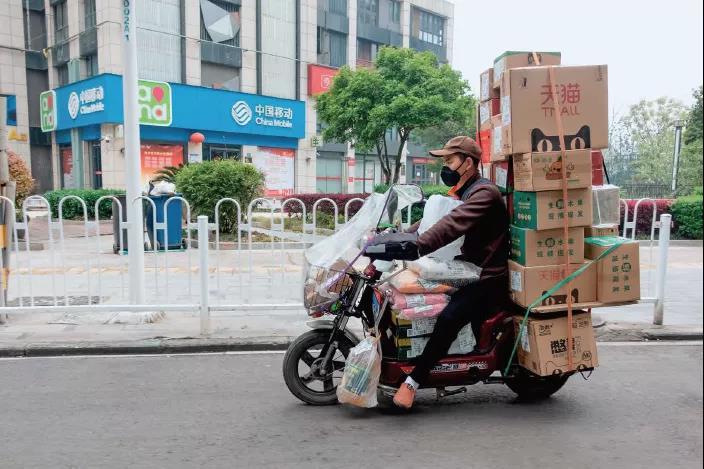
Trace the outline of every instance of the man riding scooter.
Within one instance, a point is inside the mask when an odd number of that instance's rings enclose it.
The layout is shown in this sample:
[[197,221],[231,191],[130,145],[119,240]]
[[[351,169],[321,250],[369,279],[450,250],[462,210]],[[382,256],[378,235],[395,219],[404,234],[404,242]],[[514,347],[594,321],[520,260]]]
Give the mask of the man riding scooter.
[[451,344],[456,338],[460,330],[471,322],[476,336],[482,322],[506,305],[508,301],[508,272],[509,240],[508,235],[509,219],[505,204],[497,187],[486,179],[480,177],[478,166],[483,151],[474,140],[465,136],[457,136],[448,141],[442,149],[428,152],[433,156],[443,159],[442,179],[445,184],[452,187],[448,193],[464,202],[419,236],[415,233],[418,225],[414,225],[407,233],[392,233],[380,235],[372,241],[372,245],[385,244],[389,260],[413,260],[433,252],[461,237],[465,236],[459,259],[472,263],[482,268],[480,280],[461,288],[452,295],[449,303],[439,316],[433,332],[421,356],[416,359],[414,369],[394,396],[393,401],[398,407],[408,409],[412,407],[416,391],[426,380],[433,366],[448,353]]

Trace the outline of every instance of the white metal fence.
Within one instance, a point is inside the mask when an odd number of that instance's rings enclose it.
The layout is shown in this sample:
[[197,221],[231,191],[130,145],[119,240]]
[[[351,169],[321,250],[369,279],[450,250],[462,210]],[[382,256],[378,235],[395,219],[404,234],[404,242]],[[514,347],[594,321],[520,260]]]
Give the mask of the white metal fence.
[[[21,210],[21,221],[12,224],[10,276],[7,298],[0,298],[4,313],[62,312],[67,313],[97,312],[116,313],[120,312],[183,311],[201,314],[201,333],[208,333],[210,312],[287,310],[301,308],[303,249],[340,228],[349,220],[351,208],[364,200],[355,198],[345,205],[341,223],[335,201],[320,198],[313,206],[312,214],[307,213],[304,202],[294,198],[285,200],[257,199],[244,208],[234,199],[227,198],[216,202],[212,219],[202,215],[193,221],[191,204],[181,197],[168,198],[161,211],[163,218],[157,216],[158,207],[151,198],[142,197],[131,202],[147,204],[154,217],[144,260],[146,297],[144,304],[129,304],[127,257],[122,249],[114,250],[124,246],[126,224],[120,199],[112,196],[103,197],[95,202],[93,219],[89,219],[89,211],[84,201],[72,195],[59,201],[57,219],[52,218],[48,201],[41,196],[32,196],[25,201]],[[650,233],[651,245],[650,264],[657,231],[660,245],[657,276],[648,269],[650,290],[643,301],[655,303],[656,321],[662,320],[665,275],[670,215],[662,215],[666,225],[657,222],[655,201],[644,199],[637,203],[635,216],[631,221],[626,210],[623,235],[635,238],[637,211],[642,204],[653,203],[653,221]],[[169,209],[172,204],[180,204],[183,245],[176,248],[168,244]],[[323,204],[331,204],[334,214],[333,225],[325,229],[320,226],[318,212]],[[83,214],[83,221],[64,220],[65,205],[71,200],[78,204]],[[116,209],[117,222],[100,218],[100,205],[110,202]],[[285,214],[287,206],[300,206],[299,215],[290,217]],[[115,224],[118,229],[112,236],[106,235],[106,224]],[[229,234],[221,229],[226,221],[235,227]],[[166,240],[165,246],[157,246],[160,237]],[[14,209],[10,200],[3,200]]]

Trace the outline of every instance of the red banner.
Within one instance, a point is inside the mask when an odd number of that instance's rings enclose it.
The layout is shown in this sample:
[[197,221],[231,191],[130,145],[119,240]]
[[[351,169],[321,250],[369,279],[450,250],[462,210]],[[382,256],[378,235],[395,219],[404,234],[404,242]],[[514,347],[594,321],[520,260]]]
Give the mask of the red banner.
[[184,162],[183,146],[179,145],[157,144],[141,144],[141,181],[142,185],[146,185],[155,175],[157,171],[169,166],[177,167]]
[[311,96],[316,96],[326,92],[331,88],[334,77],[339,73],[339,69],[325,66],[309,64],[308,67],[308,94]]

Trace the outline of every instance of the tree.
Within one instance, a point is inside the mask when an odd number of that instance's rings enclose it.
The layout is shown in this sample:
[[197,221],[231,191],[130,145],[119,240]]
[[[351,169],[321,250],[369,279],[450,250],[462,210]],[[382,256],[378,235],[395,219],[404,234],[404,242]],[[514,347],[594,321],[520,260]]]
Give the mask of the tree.
[[[447,121],[435,126],[422,129],[418,129],[413,137],[414,142],[428,149],[442,148],[447,141],[456,136],[461,135],[465,135],[474,138],[476,133],[475,112],[474,98],[470,96],[471,105],[466,120],[462,121]],[[443,165],[442,160],[438,158],[428,167],[433,171],[437,173],[441,171]]]
[[[323,133],[324,140],[349,142],[360,150],[376,149],[386,183],[399,182],[401,159],[406,144],[415,130],[438,126],[449,121],[467,122],[473,107],[468,85],[459,72],[452,70],[448,64],[440,65],[436,56],[429,52],[417,52],[413,50],[385,47],[379,52],[373,69],[361,69],[353,71],[345,66],[337,76],[329,92],[320,96],[317,105],[319,116],[328,126]],[[386,136],[389,129],[398,133],[399,147],[395,155],[390,155]]]
[[687,122],[687,126],[684,135],[684,146],[681,153],[680,160],[680,165],[678,177],[678,185],[684,189],[692,190],[696,188],[701,188],[703,184],[703,141],[704,137],[702,127],[702,87],[700,86],[693,94],[695,102],[688,115]]
[[687,121],[687,127],[684,136],[684,144],[687,145],[703,138],[703,112],[702,95],[703,89],[701,85],[699,89],[695,89],[693,95],[695,102],[689,113]]
[[686,114],[686,107],[680,102],[670,98],[662,97],[652,101],[643,101],[631,107],[628,113],[614,124],[611,135],[617,140],[611,144],[615,144],[626,150],[633,156],[629,161],[627,169],[631,176],[631,182],[637,183],[660,184],[666,185],[671,183],[674,145],[674,122],[683,119]]

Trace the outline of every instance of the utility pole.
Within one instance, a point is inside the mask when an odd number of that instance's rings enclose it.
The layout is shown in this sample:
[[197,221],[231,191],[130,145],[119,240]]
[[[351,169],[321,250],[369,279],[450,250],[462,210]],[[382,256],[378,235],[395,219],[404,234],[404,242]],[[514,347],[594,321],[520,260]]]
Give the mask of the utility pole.
[[677,188],[677,180],[681,145],[682,131],[684,124],[682,120],[678,120],[674,122],[675,130],[675,136],[674,153],[673,164],[672,183],[671,190],[674,196]]
[[122,10],[123,17],[122,38],[124,71],[123,76],[124,138],[124,147],[126,171],[126,195],[128,231],[128,258],[129,294],[131,304],[144,304],[145,291],[144,280],[144,245],[142,200],[138,199],[141,195],[140,135],[139,131],[138,94],[137,48],[136,35],[136,0],[122,0]]

